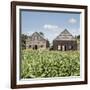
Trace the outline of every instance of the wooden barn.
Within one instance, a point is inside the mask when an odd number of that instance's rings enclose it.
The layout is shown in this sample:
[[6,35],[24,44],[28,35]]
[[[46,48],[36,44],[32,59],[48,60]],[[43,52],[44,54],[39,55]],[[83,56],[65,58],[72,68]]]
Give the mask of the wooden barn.
[[56,37],[53,41],[53,50],[67,51],[70,50],[77,50],[77,41],[67,29],[64,30],[64,31],[60,33],[60,35]]
[[41,34],[40,36],[40,33],[36,32],[34,33],[30,36],[28,38],[26,41],[26,48],[38,49],[41,48],[45,49],[49,47],[49,41],[45,39],[44,38]]

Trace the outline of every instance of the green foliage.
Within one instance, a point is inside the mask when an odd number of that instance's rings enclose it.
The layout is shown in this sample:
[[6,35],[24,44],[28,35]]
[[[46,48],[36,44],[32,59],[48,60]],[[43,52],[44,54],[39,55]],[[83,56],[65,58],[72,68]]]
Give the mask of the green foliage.
[[79,36],[78,34],[77,39],[80,39],[80,35]]
[[27,35],[21,34],[21,48],[24,49],[26,48],[26,39],[29,37]]
[[64,52],[56,51],[40,50],[24,50],[22,51],[21,64],[21,78],[37,78],[41,77],[39,78],[52,77],[59,77],[74,76],[79,76],[80,74],[80,55],[78,51],[68,51]]
[[43,32],[39,32],[40,35],[43,36],[44,36],[44,33]]

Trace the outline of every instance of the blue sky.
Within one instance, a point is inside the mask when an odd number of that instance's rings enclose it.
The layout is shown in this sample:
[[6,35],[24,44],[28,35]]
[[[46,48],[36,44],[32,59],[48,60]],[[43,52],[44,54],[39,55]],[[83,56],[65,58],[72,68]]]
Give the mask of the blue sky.
[[21,13],[21,21],[22,19],[21,23],[22,21],[21,25],[22,27],[20,28],[22,28],[21,32],[24,34],[30,35],[35,32],[43,32],[46,39],[47,38],[51,43],[53,39],[57,37],[56,36],[60,34],[64,29],[66,29],[74,36],[80,34],[80,14],[78,13],[65,13],[59,12],[61,13],[51,12],[43,12],[37,11],[39,12],[35,11],[26,11],[22,10]]

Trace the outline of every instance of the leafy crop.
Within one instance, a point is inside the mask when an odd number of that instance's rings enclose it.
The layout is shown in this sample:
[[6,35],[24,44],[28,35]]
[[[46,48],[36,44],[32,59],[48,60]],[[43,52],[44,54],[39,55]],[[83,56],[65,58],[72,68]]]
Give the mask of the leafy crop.
[[74,76],[79,76],[80,74],[80,56],[79,51],[68,51],[62,52],[64,51],[56,51],[40,50],[22,50],[21,57],[21,78],[37,78],[41,77],[39,78],[52,77],[59,77]]

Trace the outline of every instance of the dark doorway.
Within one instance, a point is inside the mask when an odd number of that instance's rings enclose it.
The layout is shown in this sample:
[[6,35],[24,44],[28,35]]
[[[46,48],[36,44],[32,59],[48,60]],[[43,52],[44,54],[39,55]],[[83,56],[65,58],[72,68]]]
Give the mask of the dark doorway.
[[37,50],[37,45],[35,45],[35,49]]
[[65,52],[66,50],[66,44],[65,46]]
[[31,48],[31,45],[29,45],[29,48]]

